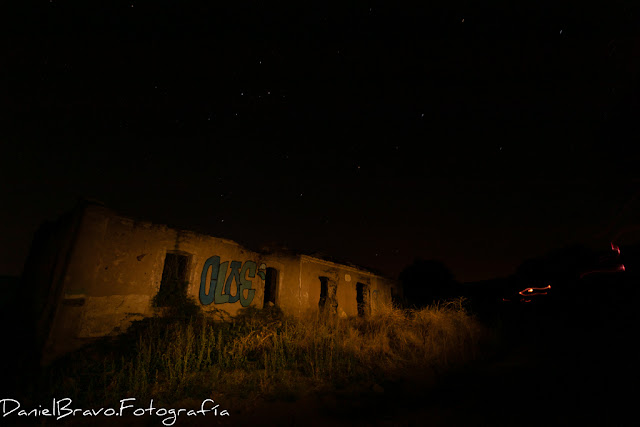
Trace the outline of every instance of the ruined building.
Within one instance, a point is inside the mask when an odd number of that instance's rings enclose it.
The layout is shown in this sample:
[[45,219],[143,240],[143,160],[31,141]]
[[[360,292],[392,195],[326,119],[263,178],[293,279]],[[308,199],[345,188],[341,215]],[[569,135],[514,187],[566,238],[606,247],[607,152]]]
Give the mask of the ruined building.
[[91,339],[121,333],[134,321],[157,314],[163,308],[192,297],[206,311],[221,310],[232,317],[245,307],[261,308],[273,304],[287,314],[298,316],[312,311],[327,310],[339,316],[369,316],[390,302],[401,291],[395,282],[356,266],[341,264],[313,256],[287,253],[262,253],[246,249],[234,241],[134,220],[117,214],[98,203],[82,201],[75,209],[55,222],[43,225],[36,234],[23,276],[24,286],[30,290],[32,318],[37,319],[37,342],[47,360],[78,348]]

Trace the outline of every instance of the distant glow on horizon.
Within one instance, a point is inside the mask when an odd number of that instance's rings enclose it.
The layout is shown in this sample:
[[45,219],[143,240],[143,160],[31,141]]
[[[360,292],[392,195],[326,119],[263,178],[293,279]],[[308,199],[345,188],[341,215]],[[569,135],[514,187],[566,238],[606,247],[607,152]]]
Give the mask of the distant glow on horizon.
[[581,274],[580,277],[581,278],[590,274],[597,273],[613,273],[617,272],[626,271],[624,264],[620,264],[620,265],[614,268],[608,269],[602,269],[589,271]]

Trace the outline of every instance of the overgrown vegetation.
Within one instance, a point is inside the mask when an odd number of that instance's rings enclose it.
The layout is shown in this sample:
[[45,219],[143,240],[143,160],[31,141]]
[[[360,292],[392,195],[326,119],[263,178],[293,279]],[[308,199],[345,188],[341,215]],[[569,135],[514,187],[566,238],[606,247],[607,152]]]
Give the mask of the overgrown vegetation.
[[477,358],[488,332],[463,306],[463,299],[416,310],[403,310],[390,307],[367,319],[315,315],[299,318],[287,317],[275,307],[263,310],[249,309],[233,319],[222,322],[211,313],[205,314],[196,310],[174,311],[165,315],[137,322],[124,334],[114,339],[100,341],[61,360],[49,369],[46,394],[69,397],[88,405],[112,404],[126,396],[172,403],[184,398],[201,398],[223,394],[232,396],[295,399],[305,392],[316,390],[336,390],[355,383],[376,383],[401,376],[409,377],[422,370],[442,371]]

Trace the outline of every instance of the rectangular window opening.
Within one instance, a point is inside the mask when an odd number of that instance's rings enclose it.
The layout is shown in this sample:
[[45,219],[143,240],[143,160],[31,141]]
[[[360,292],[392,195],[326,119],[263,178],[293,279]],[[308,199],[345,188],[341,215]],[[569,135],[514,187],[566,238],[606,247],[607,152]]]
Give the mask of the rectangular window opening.
[[274,306],[276,305],[277,297],[278,271],[274,268],[267,268],[265,278],[265,287],[263,307]]
[[321,312],[327,310],[333,314],[337,313],[338,302],[337,299],[337,283],[331,280],[327,277],[321,276],[319,278],[321,283],[320,292],[320,296],[319,307]]
[[166,307],[179,305],[187,301],[187,273],[189,256],[181,254],[168,252],[165,258],[161,282],[159,290],[154,299],[154,305],[158,307]]
[[397,291],[395,287],[391,287],[390,292],[391,290],[391,301],[393,306],[395,307],[399,305],[399,301]]
[[358,282],[356,286],[357,293],[356,297],[357,307],[357,312],[359,317],[365,317],[370,315],[370,304],[369,289],[369,285]]
[[329,281],[327,277],[319,277],[320,283],[320,291],[319,308],[321,312],[324,311],[325,307],[327,303],[328,293],[328,281]]

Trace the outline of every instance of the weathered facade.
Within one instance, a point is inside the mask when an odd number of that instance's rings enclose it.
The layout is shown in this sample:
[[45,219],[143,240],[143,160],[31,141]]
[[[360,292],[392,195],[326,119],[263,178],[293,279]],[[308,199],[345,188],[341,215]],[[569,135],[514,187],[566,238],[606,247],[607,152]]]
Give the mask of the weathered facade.
[[71,213],[55,223],[43,226],[36,236],[24,274],[24,284],[32,290],[33,313],[38,320],[39,342],[46,361],[77,348],[89,339],[123,332],[133,321],[157,314],[160,307],[171,305],[177,299],[191,297],[206,310],[221,310],[232,316],[245,307],[261,308],[269,304],[277,305],[284,313],[298,316],[313,311],[328,310],[340,316],[366,316],[379,310],[401,292],[395,282],[358,267],[336,263],[313,256],[285,253],[263,253],[249,250],[233,241],[138,221],[121,216],[97,203],[83,202]]

